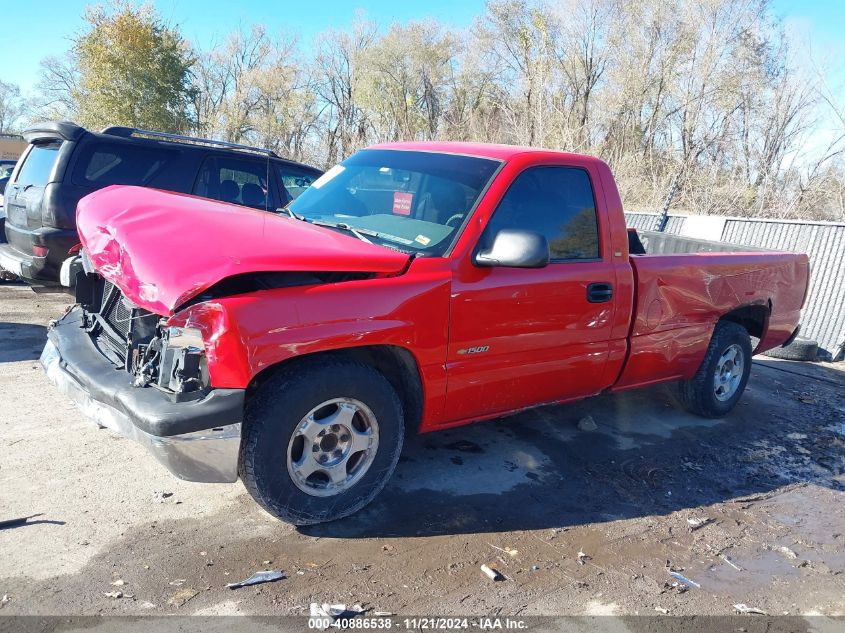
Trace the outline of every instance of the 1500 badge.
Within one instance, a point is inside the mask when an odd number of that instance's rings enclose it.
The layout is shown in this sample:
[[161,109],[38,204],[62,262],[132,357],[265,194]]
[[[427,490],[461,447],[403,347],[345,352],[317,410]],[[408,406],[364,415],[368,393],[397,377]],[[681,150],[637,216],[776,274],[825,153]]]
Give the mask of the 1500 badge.
[[460,355],[470,354],[474,354],[483,353],[489,351],[490,347],[488,346],[478,346],[474,347],[462,349],[459,349],[457,353]]

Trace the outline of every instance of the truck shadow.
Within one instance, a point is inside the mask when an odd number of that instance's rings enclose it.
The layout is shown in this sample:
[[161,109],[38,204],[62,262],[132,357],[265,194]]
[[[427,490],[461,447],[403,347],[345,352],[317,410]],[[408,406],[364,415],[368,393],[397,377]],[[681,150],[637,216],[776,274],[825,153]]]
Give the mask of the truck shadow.
[[42,325],[0,321],[0,363],[34,360],[39,358],[47,339],[47,328]]
[[[845,440],[845,373],[817,365],[763,360],[754,364],[749,388],[738,407],[724,420],[706,420],[687,414],[674,405],[667,387],[597,397],[575,404],[537,409],[491,422],[409,438],[391,482],[370,506],[346,520],[299,529],[307,535],[354,538],[423,536],[554,528],[669,513],[744,497],[764,495],[794,482],[809,482],[841,491]],[[590,415],[598,428],[592,431],[579,429],[579,420]]]

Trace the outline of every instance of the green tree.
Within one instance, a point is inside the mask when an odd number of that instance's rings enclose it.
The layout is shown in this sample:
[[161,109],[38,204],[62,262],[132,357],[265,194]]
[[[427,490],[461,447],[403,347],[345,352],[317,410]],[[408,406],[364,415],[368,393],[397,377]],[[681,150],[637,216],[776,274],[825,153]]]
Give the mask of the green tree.
[[89,127],[101,127],[105,125],[121,125],[173,132],[187,131],[190,126],[188,106],[191,100],[190,73],[194,60],[178,30],[164,25],[151,7],[120,2],[113,5],[110,11],[100,6],[87,7],[84,18],[90,28],[75,39],[73,52],[79,73],[79,81],[72,94],[73,100],[78,106],[79,123]]

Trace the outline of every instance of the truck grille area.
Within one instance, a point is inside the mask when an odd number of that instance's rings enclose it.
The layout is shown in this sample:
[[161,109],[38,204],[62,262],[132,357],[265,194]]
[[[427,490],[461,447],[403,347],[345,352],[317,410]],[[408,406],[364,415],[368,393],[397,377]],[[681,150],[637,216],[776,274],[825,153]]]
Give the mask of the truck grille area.
[[130,322],[132,318],[132,312],[123,301],[122,294],[118,288],[107,280],[104,284],[103,296],[100,313],[104,320],[117,332],[125,339],[130,330]]
[[93,294],[100,299],[87,302],[87,309],[90,319],[89,331],[106,357],[116,365],[130,371],[132,370],[134,353],[138,345],[148,343],[155,335],[159,316],[134,306],[127,301],[117,286],[98,276],[93,281]]
[[104,344],[121,359],[125,366],[128,353],[129,345],[128,337],[132,318],[132,311],[126,307],[122,299],[122,294],[116,286],[105,280],[103,288],[102,300],[99,313],[101,318],[98,336],[99,341]]

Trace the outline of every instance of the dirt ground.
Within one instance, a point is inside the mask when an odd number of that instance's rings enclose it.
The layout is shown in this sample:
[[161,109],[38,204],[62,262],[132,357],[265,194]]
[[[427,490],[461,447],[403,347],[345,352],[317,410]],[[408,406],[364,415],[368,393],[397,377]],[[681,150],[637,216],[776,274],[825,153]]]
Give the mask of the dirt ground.
[[[49,320],[60,314],[68,299],[62,295],[36,295],[21,285],[0,285],[0,520],[39,513],[27,526],[0,530],[0,614],[71,615],[118,614],[307,614],[309,602],[359,603],[375,611],[420,615],[731,614],[739,602],[772,614],[845,615],[845,373],[841,366],[755,359],[750,385],[738,409],[723,421],[702,420],[674,408],[666,388],[598,397],[576,404],[535,410],[500,420],[410,439],[391,483],[372,505],[348,520],[300,530],[271,518],[255,505],[242,486],[186,483],[175,479],[138,445],[95,427],[47,382],[37,362]],[[225,585],[262,569],[281,569],[287,577],[274,583],[230,591]],[[493,583],[478,570],[482,562],[496,567],[507,580]],[[596,431],[579,430],[578,421],[588,414],[597,422]],[[690,579],[685,590],[671,571]]]

